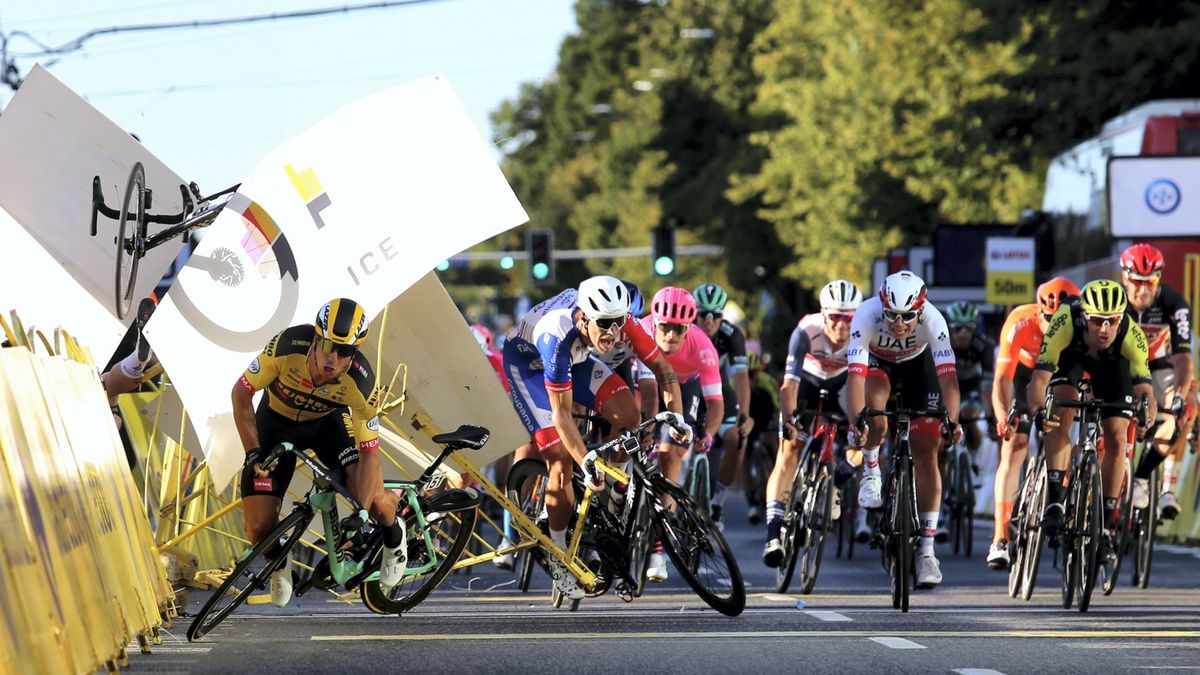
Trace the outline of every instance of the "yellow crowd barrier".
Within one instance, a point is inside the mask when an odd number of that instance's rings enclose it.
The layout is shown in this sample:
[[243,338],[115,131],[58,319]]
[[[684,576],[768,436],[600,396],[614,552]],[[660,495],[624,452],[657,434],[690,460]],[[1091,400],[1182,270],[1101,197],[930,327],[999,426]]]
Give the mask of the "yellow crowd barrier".
[[[125,646],[135,637],[145,646],[162,622],[172,595],[97,373],[93,366],[17,347],[0,351],[0,620],[0,673],[83,673],[124,663]],[[62,351],[78,358],[86,354],[63,333],[55,335]],[[19,344],[29,344],[15,316],[12,328],[5,324],[4,331]]]

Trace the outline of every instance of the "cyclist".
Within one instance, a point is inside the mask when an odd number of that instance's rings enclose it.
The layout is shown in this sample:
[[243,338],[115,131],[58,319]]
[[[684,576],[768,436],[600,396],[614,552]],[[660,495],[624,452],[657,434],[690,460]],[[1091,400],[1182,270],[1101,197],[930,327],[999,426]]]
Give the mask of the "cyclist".
[[[642,328],[654,335],[654,340],[681,382],[682,406],[685,421],[698,432],[696,444],[681,442],[664,432],[658,446],[659,466],[666,477],[681,484],[682,460],[690,446],[696,452],[707,452],[712,448],[713,439],[721,424],[723,403],[719,358],[711,340],[701,329],[691,330],[696,314],[696,306],[692,294],[684,288],[666,287],[655,293],[651,303],[651,314],[641,319]],[[656,543],[646,572],[648,581],[666,581],[667,571],[660,543]],[[703,428],[703,438],[698,437]]]
[[[630,292],[620,280],[610,276],[594,276],[581,283],[577,291],[569,288],[532,308],[509,332],[503,349],[505,370],[511,386],[510,394],[515,408],[548,465],[549,477],[546,492],[550,537],[560,549],[568,549],[566,531],[574,506],[574,493],[571,484],[574,463],[582,463],[587,451],[573,416],[573,406],[576,402],[601,414],[611,426],[612,435],[639,423],[637,406],[626,382],[593,356],[588,347],[610,352],[620,340],[628,341],[637,357],[654,372],[668,410],[682,412],[678,378],[652,338],[630,316]],[[581,598],[584,592],[568,569],[554,557],[546,559],[558,590],[571,599]],[[603,489],[602,477],[586,476],[594,488]],[[689,434],[674,440],[685,444],[691,439]]]
[[[1149,419],[1153,419],[1156,409],[1147,357],[1148,347],[1144,333],[1126,312],[1127,300],[1122,285],[1108,279],[1091,281],[1084,286],[1079,299],[1059,305],[1044,336],[1036,366],[1027,389],[1029,403],[1038,407],[1039,417],[1044,417],[1044,398],[1049,386],[1056,398],[1073,398],[1078,395],[1074,386],[1083,370],[1089,373],[1095,398],[1099,400],[1132,402],[1135,396],[1144,394],[1150,398]],[[1062,408],[1043,422],[1043,440],[1048,480],[1048,503],[1043,515],[1042,527],[1049,532],[1051,546],[1057,546],[1057,537],[1052,536],[1063,526],[1065,512],[1063,479],[1070,456],[1070,432],[1075,410]],[[1103,443],[1111,451],[1103,453],[1101,464],[1104,501],[1104,528],[1110,533],[1124,477],[1124,449],[1131,412],[1110,410],[1102,413]],[[1114,549],[1105,536],[1106,556]]]
[[903,406],[916,409],[943,406],[950,416],[950,429],[943,430],[940,420],[924,416],[910,421],[910,444],[914,470],[920,538],[916,564],[917,586],[932,587],[943,581],[940,566],[933,549],[941,498],[941,483],[937,455],[944,431],[957,444],[962,433],[956,421],[960,402],[954,356],[943,315],[927,301],[926,283],[907,269],[887,276],[877,296],[863,301],[852,320],[848,353],[847,412],[855,422],[850,445],[863,447],[864,472],[858,498],[860,507],[878,509],[882,504],[879,452],[887,430],[886,417],[873,417],[866,421],[860,416],[865,407],[884,410],[893,392],[901,393]]
[[956,301],[949,306],[945,315],[951,334],[951,344],[955,352],[956,370],[962,402],[959,420],[962,424],[966,446],[974,454],[978,451],[983,439],[982,431],[976,423],[980,418],[992,418],[990,391],[995,367],[996,342],[979,331],[979,312],[976,306],[968,301]]
[[1057,277],[1039,286],[1036,291],[1036,302],[1018,306],[1011,311],[1002,327],[992,390],[993,411],[1008,413],[997,415],[996,434],[1001,440],[1001,454],[994,481],[994,534],[987,558],[988,567],[998,570],[1006,570],[1010,561],[1008,549],[1009,529],[1013,505],[1028,447],[1031,424],[1030,411],[1025,394],[1050,318],[1060,305],[1079,294],[1079,288],[1068,279]]
[[129,353],[114,364],[101,375],[101,382],[104,389],[118,429],[124,425],[116,401],[119,395],[137,390],[141,384],[144,373],[151,364],[157,362],[150,344],[141,331],[157,307],[154,297],[147,297],[140,301],[131,330],[134,335],[134,343]]
[[[594,346],[589,348],[593,356],[609,367],[622,378],[633,392],[643,419],[648,419],[658,411],[658,400],[656,395],[641,396],[638,383],[643,380],[652,383],[655,377],[653,372],[636,358],[631,343],[621,336],[611,350],[603,352]],[[631,281],[621,280],[629,292],[630,302],[630,315],[637,321],[645,312],[645,303],[639,287]]]
[[1149,347],[1149,364],[1159,415],[1152,446],[1156,452],[1144,452],[1134,474],[1132,504],[1136,508],[1146,508],[1149,502],[1149,479],[1158,465],[1166,459],[1160,504],[1161,517],[1168,520],[1176,517],[1181,509],[1173,491],[1187,436],[1195,415],[1183,415],[1185,400],[1192,378],[1190,307],[1180,293],[1162,281],[1164,258],[1160,250],[1149,244],[1141,243],[1129,247],[1121,254],[1122,280],[1128,299],[1128,312],[1145,334]]
[[[850,325],[863,299],[861,291],[851,281],[835,280],[824,286],[819,294],[820,312],[807,315],[801,319],[790,337],[784,382],[780,389],[780,441],[775,463],[767,484],[767,541],[763,554],[763,563],[769,567],[778,567],[782,561],[784,550],[780,537],[789,482],[795,472],[806,437],[792,424],[795,411],[816,410],[822,388],[840,398],[837,412],[844,412],[845,405],[843,388],[847,377],[847,352],[850,342]],[[840,504],[835,504],[834,521],[840,516]]]
[[[374,371],[359,347],[367,336],[368,322],[365,310],[351,299],[339,298],[326,303],[318,313],[314,324],[303,324],[284,329],[269,342],[234,385],[231,396],[234,419],[246,456],[241,478],[246,529],[251,541],[257,543],[276,526],[283,497],[295,470],[295,461],[280,460],[269,472],[263,471],[260,461],[268,450],[285,441],[313,449],[327,467],[344,470],[349,491],[383,526],[384,548],[380,571],[380,585],[388,591],[402,579],[407,557],[405,528],[396,515],[397,495],[383,489],[383,478],[378,451],[378,409],[382,395]],[[290,601],[292,584],[289,559],[271,578],[271,603],[281,607]],[[253,405],[254,393],[266,389],[256,411]]]

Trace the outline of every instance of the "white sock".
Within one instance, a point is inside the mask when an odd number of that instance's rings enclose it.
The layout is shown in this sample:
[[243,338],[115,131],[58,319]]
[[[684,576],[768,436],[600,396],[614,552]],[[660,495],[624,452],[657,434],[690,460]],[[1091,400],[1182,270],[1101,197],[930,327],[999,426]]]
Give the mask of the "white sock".
[[553,542],[560,548],[565,551],[567,550],[568,546],[567,542],[566,529],[558,530],[550,529],[550,536]]
[[120,367],[123,374],[130,379],[140,379],[150,359],[149,357],[145,360],[139,359],[136,349],[120,361]]
[[723,507],[727,494],[729,490],[729,486],[719,481],[716,484],[716,489],[710,500],[711,505],[719,507]]
[[875,475],[880,475],[879,458],[879,445],[871,448],[864,448],[862,452],[863,456],[863,464],[864,470]]
[[936,510],[932,512],[922,512],[918,513],[921,532],[918,555],[934,555],[934,539],[937,529],[939,514]]
[[867,510],[859,507],[856,511],[855,523],[856,521],[856,529],[867,529]]

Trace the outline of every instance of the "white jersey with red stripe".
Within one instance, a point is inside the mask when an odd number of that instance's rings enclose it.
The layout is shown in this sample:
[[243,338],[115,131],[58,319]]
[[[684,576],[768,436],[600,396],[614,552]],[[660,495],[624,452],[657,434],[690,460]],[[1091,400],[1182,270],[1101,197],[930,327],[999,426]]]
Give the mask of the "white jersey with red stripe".
[[851,324],[850,346],[847,353],[850,374],[867,375],[870,357],[895,363],[907,361],[922,355],[926,349],[930,349],[938,376],[956,373],[956,359],[950,340],[946,321],[938,309],[930,302],[925,304],[914,333],[903,339],[896,339],[888,329],[883,317],[882,301],[877,296],[866,300],[860,305]]
[[845,373],[848,367],[847,354],[850,342],[836,348],[826,334],[823,313],[818,312],[805,315],[799,322],[793,334],[785,368],[785,379],[802,380],[806,374],[818,383],[831,380]]

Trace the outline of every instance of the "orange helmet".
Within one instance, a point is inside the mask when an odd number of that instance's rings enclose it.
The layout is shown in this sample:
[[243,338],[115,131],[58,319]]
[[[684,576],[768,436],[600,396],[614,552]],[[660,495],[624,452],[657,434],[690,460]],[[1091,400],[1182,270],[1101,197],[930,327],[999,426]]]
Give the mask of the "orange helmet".
[[1056,277],[1044,283],[1037,288],[1036,295],[1040,310],[1044,313],[1053,314],[1068,297],[1080,294],[1080,290],[1073,282],[1063,277]]

